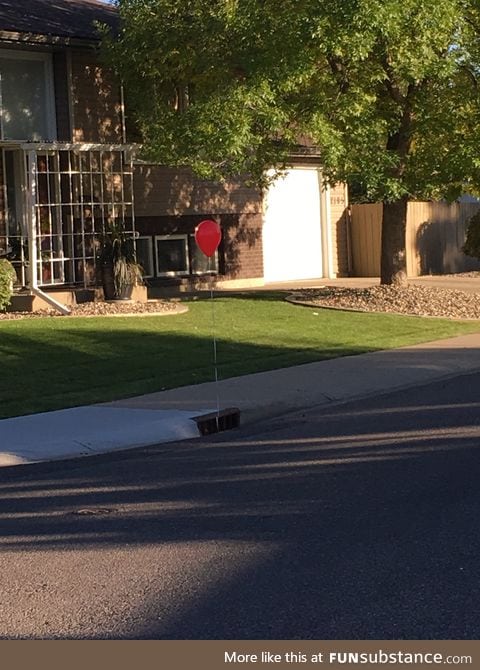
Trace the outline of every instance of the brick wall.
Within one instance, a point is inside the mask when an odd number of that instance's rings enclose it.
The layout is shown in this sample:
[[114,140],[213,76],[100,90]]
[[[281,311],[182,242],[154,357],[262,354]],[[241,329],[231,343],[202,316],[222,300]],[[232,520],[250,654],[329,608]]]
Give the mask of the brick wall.
[[[222,241],[219,248],[219,272],[224,278],[229,279],[259,278],[263,276],[262,219],[261,214],[244,214],[218,214],[213,217],[220,225],[222,229]],[[136,217],[135,228],[141,236],[149,236],[175,234],[193,234],[197,225],[204,219],[205,215],[167,215],[151,217]]]
[[134,186],[136,211],[138,216],[176,215],[234,213],[246,213],[253,214],[262,211],[262,201],[260,193],[254,189],[247,187],[239,181],[225,184],[203,180],[196,177],[188,170],[141,164],[135,167]]
[[111,72],[100,64],[93,51],[76,49],[71,51],[72,75],[73,129],[72,134],[73,141],[80,142],[122,143],[122,127],[120,89]]
[[227,278],[235,279],[262,278],[264,273],[263,262],[262,228],[263,224],[263,214],[241,214],[238,218],[238,222],[231,225],[224,225],[224,261],[225,265],[224,272]]
[[66,51],[53,53],[53,68],[55,95],[55,105],[57,128],[57,139],[60,141],[71,141],[72,135],[70,125],[69,103],[68,80],[67,60]]
[[154,165],[137,165],[135,171],[134,187],[135,197],[136,229],[142,234],[151,235],[176,234],[192,234],[197,224],[206,217],[214,217],[222,227],[223,238],[219,251],[219,271],[227,279],[261,278],[263,275],[262,223],[262,200],[259,192],[239,182],[221,184],[196,178],[190,171],[162,167]]

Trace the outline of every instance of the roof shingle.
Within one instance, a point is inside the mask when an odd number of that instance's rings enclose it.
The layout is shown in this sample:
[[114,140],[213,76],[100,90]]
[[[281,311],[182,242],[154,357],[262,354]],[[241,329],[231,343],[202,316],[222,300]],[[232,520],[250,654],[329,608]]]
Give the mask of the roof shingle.
[[115,27],[117,23],[117,11],[115,7],[99,0],[0,0],[0,31],[14,32],[65,38],[73,38],[89,40],[98,40],[98,35],[94,22],[99,21]]

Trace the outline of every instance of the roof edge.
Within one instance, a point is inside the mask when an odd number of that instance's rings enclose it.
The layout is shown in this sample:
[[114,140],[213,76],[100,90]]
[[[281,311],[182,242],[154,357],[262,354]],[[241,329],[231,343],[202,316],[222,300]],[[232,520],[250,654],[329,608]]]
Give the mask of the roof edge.
[[56,46],[80,46],[94,48],[100,44],[100,39],[93,39],[73,37],[68,37],[42,34],[38,33],[9,31],[5,30],[0,30],[0,43],[37,45]]

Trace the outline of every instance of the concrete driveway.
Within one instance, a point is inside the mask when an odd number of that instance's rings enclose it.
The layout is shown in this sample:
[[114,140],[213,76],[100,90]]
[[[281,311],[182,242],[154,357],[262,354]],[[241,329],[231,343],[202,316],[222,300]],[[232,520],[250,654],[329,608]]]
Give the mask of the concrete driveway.
[[[378,277],[343,277],[334,279],[321,278],[317,279],[298,281],[267,284],[262,288],[266,290],[286,290],[290,289],[295,290],[301,288],[314,288],[328,285],[333,286],[355,288],[364,288],[379,284],[380,281]],[[477,276],[469,276],[468,274],[448,275],[431,275],[413,278],[409,278],[409,283],[415,285],[450,289],[464,291],[470,293],[480,292],[480,272]],[[259,290],[258,287],[254,290]]]

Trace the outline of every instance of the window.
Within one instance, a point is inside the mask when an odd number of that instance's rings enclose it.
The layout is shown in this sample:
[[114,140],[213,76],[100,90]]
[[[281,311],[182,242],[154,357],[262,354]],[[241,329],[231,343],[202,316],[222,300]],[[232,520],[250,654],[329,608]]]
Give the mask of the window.
[[56,140],[55,106],[51,58],[50,54],[0,50],[0,104],[1,110],[0,121],[1,139],[8,140]]
[[157,272],[157,276],[189,275],[188,240],[187,235],[169,235],[167,236],[155,236]]
[[211,257],[207,257],[198,247],[195,241],[195,235],[189,235],[191,259],[191,273],[199,275],[206,274],[218,274],[218,254],[217,250]]
[[150,278],[154,276],[155,272],[153,258],[153,247],[152,238],[148,236],[140,236],[136,238],[136,251],[137,261],[141,266],[143,270],[143,277]]
[[[212,274],[218,274],[218,256],[217,252],[210,258],[206,257],[196,244],[194,235],[177,235],[155,236],[157,276],[176,276]],[[143,275],[147,277],[153,276],[153,258],[150,266],[143,258],[148,258],[148,237],[139,237],[137,241],[137,257],[144,268],[151,267],[151,274]],[[143,247],[139,244],[143,240]]]

